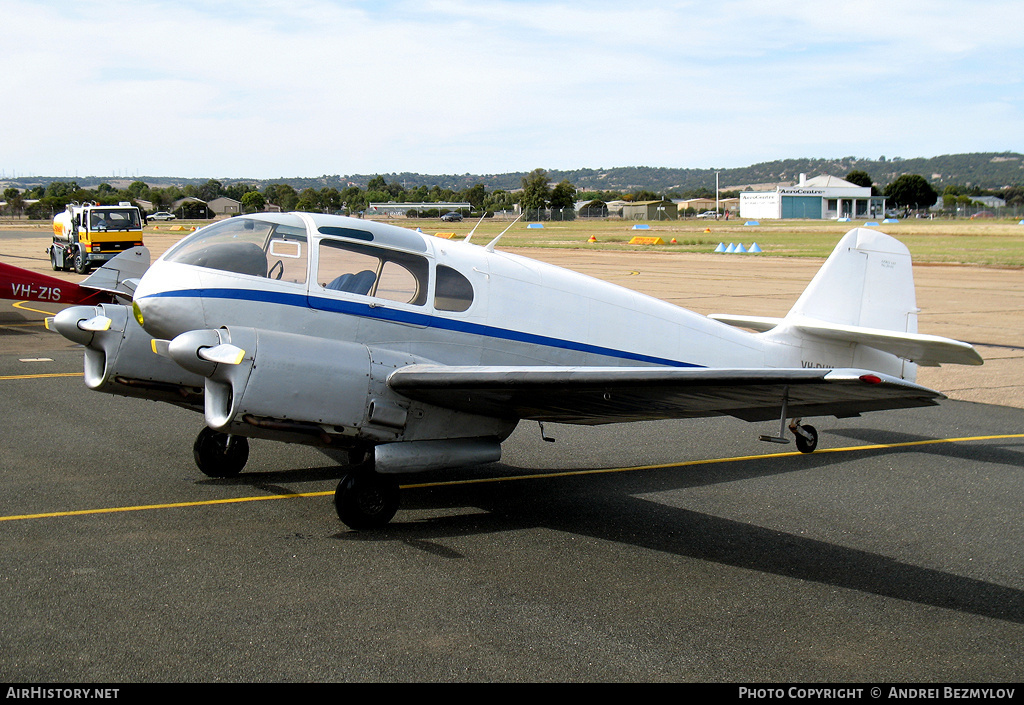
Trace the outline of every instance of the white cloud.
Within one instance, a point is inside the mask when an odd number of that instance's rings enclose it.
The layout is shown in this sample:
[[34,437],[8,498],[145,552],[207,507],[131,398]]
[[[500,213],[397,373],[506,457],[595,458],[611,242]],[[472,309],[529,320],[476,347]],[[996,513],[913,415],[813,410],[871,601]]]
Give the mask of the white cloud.
[[807,0],[662,3],[648,10],[600,0],[590,3],[469,0],[369,2],[320,0],[207,3],[144,1],[127,6],[106,0],[41,4],[24,0],[1,0],[0,56],[5,66],[20,68],[5,77],[3,170],[51,174],[168,174],[188,176],[277,176],[404,171],[476,173],[605,165],[732,166],[780,157],[897,154],[912,156],[961,151],[1017,149],[1023,121],[1019,67],[1024,42],[1017,34],[1024,12],[1020,2],[866,2],[831,6]]

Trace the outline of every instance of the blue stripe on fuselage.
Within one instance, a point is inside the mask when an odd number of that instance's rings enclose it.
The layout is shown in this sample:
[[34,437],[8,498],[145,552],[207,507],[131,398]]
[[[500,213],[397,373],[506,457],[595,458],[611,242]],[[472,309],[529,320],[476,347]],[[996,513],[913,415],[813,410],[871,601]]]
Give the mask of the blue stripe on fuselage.
[[167,291],[149,295],[142,298],[198,298],[229,299],[268,303],[320,310],[382,321],[408,324],[536,345],[673,367],[702,367],[695,364],[545,336],[437,316],[395,309],[379,304],[371,305],[347,300],[271,291],[228,288],[191,289]]

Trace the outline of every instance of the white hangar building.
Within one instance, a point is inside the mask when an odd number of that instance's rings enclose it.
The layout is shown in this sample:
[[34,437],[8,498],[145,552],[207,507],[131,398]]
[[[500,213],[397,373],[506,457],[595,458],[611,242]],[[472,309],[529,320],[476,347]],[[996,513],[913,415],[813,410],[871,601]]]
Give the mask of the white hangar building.
[[802,173],[797,185],[786,187],[777,187],[774,191],[758,192],[741,192],[740,197],[740,217],[754,219],[789,219],[793,218],[814,219],[857,218],[883,218],[885,209],[885,197],[871,196],[871,187],[861,187],[837,177],[822,175],[808,180]]

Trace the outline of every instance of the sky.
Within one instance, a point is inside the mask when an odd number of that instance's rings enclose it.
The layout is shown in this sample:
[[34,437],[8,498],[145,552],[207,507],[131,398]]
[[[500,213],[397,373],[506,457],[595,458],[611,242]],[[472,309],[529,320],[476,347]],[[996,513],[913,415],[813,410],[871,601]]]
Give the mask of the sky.
[[272,178],[381,173],[480,174],[625,166],[728,169],[776,159],[811,157],[927,157],[950,153],[1024,151],[1024,4],[1018,0],[866,0],[833,4],[818,0],[742,0],[655,2],[524,0],[134,0],[0,0],[0,176],[173,176],[195,178]]

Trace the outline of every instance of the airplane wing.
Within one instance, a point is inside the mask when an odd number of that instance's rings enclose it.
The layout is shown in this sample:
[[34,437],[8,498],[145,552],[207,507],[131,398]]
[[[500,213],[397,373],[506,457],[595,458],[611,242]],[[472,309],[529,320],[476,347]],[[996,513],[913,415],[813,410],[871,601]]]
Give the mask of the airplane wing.
[[489,367],[414,365],[395,370],[388,379],[388,386],[407,397],[451,409],[490,416],[587,425],[673,418],[690,418],[727,415],[750,421],[778,420],[784,398],[788,401],[788,417],[823,416],[851,417],[869,411],[930,406],[945,398],[941,393],[891,376],[853,369],[730,369],[642,367]]

